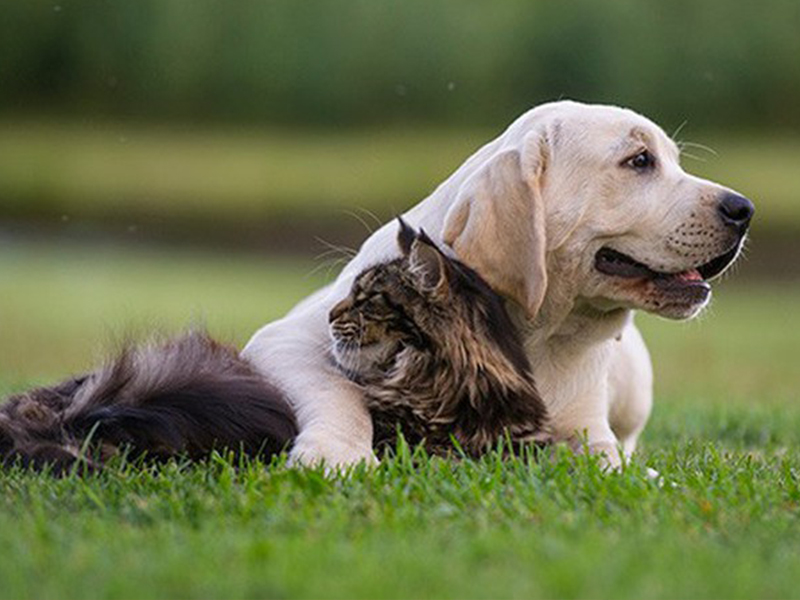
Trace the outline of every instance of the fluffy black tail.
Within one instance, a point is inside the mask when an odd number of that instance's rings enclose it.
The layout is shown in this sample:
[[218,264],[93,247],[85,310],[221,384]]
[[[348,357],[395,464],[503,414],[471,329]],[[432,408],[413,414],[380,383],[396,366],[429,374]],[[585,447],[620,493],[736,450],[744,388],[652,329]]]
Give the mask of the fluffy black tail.
[[255,457],[268,458],[288,447],[298,432],[293,413],[280,392],[232,348],[216,342],[205,333],[193,332],[175,339],[126,349],[110,364],[88,375],[12,397],[0,407],[0,456],[3,463],[18,462],[38,470],[48,465],[57,473],[75,467],[90,469],[101,467],[104,459],[126,448],[135,456],[142,455],[158,459],[179,455],[200,459],[214,449],[229,449]]

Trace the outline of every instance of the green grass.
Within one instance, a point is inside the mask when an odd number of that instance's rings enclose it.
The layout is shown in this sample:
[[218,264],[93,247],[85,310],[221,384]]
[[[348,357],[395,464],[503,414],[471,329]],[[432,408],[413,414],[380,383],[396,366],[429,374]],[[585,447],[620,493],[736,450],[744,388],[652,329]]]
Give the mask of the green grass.
[[660,414],[649,436],[659,447],[646,458],[668,481],[663,487],[647,480],[639,464],[620,474],[603,475],[594,462],[561,456],[535,464],[521,460],[503,462],[495,456],[459,463],[400,454],[373,472],[356,471],[348,478],[327,479],[318,472],[249,465],[238,470],[222,459],[192,467],[174,464],[150,472],[123,466],[84,481],[74,478],[58,481],[16,472],[0,476],[0,541],[5,552],[0,568],[2,598],[236,598],[240,597],[399,598],[603,597],[622,598],[743,598],[796,597],[800,498],[797,443],[800,419],[770,416],[768,421],[782,423],[772,441],[757,436],[765,422],[741,412],[734,427],[719,429],[716,414],[700,409],[691,418],[703,420],[706,440],[672,439],[662,423],[687,419],[679,410]]
[[[737,285],[721,285],[715,305],[700,322],[680,324],[639,316],[654,357],[657,379],[656,409],[644,437],[641,457],[622,474],[602,475],[593,460],[557,454],[538,463],[488,456],[480,461],[448,462],[402,452],[371,473],[357,470],[347,478],[324,478],[320,473],[249,464],[236,468],[219,456],[199,466],[175,463],[150,471],[119,463],[100,476],[59,480],[17,472],[0,473],[0,598],[189,598],[246,597],[394,598],[401,597],[494,598],[506,597],[733,598],[800,597],[800,524],[800,378],[793,358],[799,335],[790,324],[800,297],[800,286]],[[0,250],[0,381],[9,389],[63,375],[94,360],[98,346],[133,319],[142,327],[153,321],[173,330],[203,315],[214,332],[242,342],[257,325],[278,315],[327,278],[323,271],[309,277],[312,265],[247,258],[16,244]],[[644,478],[645,463],[663,473],[663,486]]]
[[[367,209],[384,216],[398,212],[428,194],[474,150],[500,132],[494,131],[413,129],[396,127],[365,131],[324,132],[266,129],[238,131],[180,129],[107,122],[76,123],[52,121],[0,120],[0,215],[85,219],[106,222],[112,219],[148,219],[173,221],[242,222],[246,219],[266,220],[277,215],[334,214],[343,207]],[[717,155],[689,146],[684,163],[688,170],[718,180],[756,199],[761,226],[786,227],[800,223],[800,180],[794,175],[800,158],[800,138],[750,134],[697,134],[684,130],[686,137],[710,146]]]

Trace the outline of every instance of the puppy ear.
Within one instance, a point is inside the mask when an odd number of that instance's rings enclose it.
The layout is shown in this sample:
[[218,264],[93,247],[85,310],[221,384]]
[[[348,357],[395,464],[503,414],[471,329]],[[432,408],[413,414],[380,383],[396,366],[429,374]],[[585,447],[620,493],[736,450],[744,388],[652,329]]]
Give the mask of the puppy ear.
[[502,151],[492,157],[462,184],[455,201],[445,216],[443,238],[460,260],[477,271],[498,293],[514,300],[524,308],[529,318],[535,317],[543,300],[547,284],[545,257],[545,218],[541,190],[545,159],[543,136],[531,134],[525,141],[522,152],[515,150]]
[[423,286],[427,289],[443,293],[448,289],[448,268],[445,257],[425,233],[421,231],[419,236],[412,242],[408,258],[411,271],[421,279]]

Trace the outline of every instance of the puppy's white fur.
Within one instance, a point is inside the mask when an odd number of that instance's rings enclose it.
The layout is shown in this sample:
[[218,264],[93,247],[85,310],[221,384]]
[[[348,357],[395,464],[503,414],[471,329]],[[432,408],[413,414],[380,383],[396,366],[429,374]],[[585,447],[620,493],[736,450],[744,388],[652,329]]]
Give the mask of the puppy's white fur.
[[[632,322],[632,309],[643,309],[672,318],[692,318],[703,306],[667,295],[649,283],[607,276],[594,269],[595,254],[604,245],[626,254],[657,271],[674,273],[697,267],[731,248],[731,237],[717,215],[718,198],[728,189],[685,173],[680,167],[678,148],[657,125],[627,109],[563,101],[540,106],[519,117],[503,134],[476,152],[434,192],[403,216],[410,225],[423,228],[435,241],[444,243],[510,300],[523,330],[539,389],[547,404],[556,438],[604,454],[611,465],[620,465],[619,447],[629,456],[648,418],[652,402],[652,371],[645,344]],[[390,223],[373,233],[334,283],[306,299],[284,318],[257,331],[243,353],[282,387],[293,402],[301,431],[292,453],[293,460],[307,464],[323,461],[330,466],[345,466],[361,461],[373,462],[371,421],[357,387],[341,375],[329,360],[328,310],[346,295],[354,277],[370,264],[397,256],[396,224]],[[626,159],[645,148],[656,158],[656,169],[644,175],[626,166]]]

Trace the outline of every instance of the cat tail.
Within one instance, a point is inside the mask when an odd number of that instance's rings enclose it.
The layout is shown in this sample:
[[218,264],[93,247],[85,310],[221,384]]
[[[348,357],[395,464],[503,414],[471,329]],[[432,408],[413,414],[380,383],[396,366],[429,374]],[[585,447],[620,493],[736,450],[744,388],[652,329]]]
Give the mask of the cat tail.
[[[86,469],[96,469],[109,456],[127,449],[132,457],[142,456],[159,459],[182,455],[195,459],[208,455],[214,449],[226,449],[266,460],[290,446],[298,431],[293,412],[278,389],[271,384],[231,347],[216,342],[203,332],[193,331],[173,339],[126,348],[106,366],[65,386],[60,403],[47,402],[56,388],[34,390],[17,399],[15,410],[0,411],[0,453],[35,468],[49,463],[56,472],[79,460]],[[15,443],[4,451],[4,432]]]
[[61,427],[61,420],[65,407],[70,404],[86,377],[80,377],[64,381],[54,386],[37,388],[11,397],[0,403],[0,465],[5,466],[15,465],[39,471],[47,469],[54,474],[64,474],[74,468],[93,470],[97,465],[90,461],[79,459],[80,453],[79,440],[72,437]]

